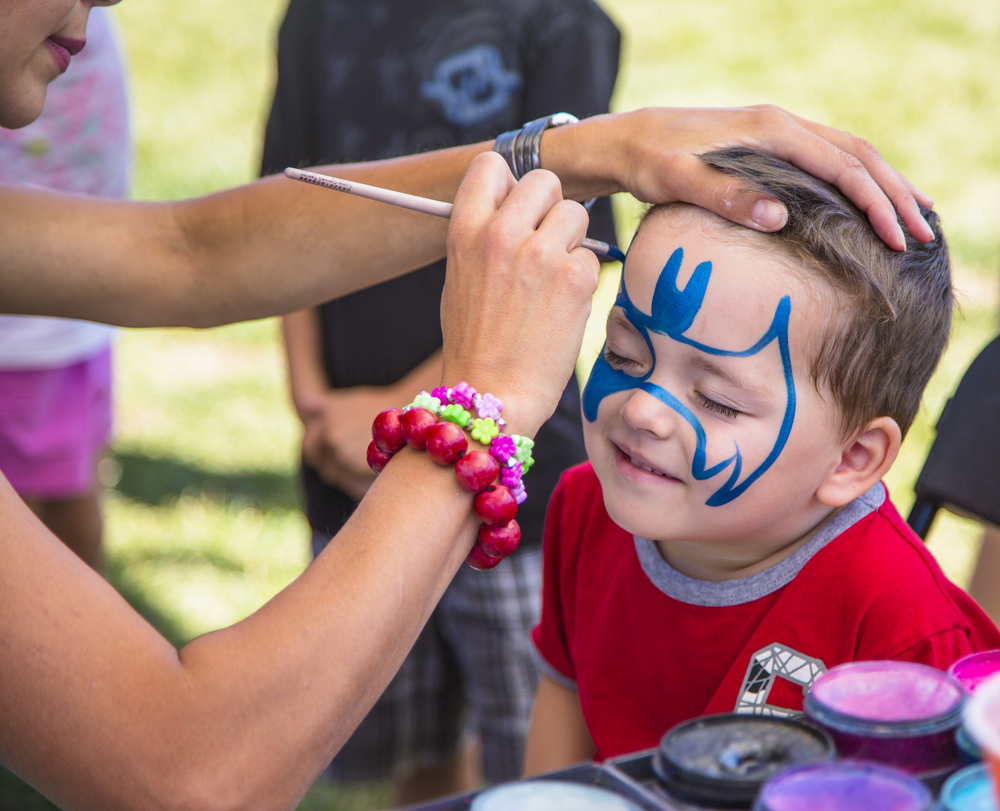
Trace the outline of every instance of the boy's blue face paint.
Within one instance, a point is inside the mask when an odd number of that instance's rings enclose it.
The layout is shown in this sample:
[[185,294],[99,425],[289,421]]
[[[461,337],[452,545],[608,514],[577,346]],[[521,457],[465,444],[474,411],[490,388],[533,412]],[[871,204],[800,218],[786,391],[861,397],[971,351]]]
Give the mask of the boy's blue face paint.
[[[698,265],[683,291],[677,288],[677,278],[683,259],[683,249],[677,248],[667,262],[657,282],[652,301],[652,314],[644,314],[630,300],[623,277],[616,304],[647,343],[653,360],[650,371],[641,377],[634,377],[610,366],[603,350],[595,363],[582,397],[584,415],[589,422],[595,422],[600,403],[606,396],[631,389],[640,389],[655,397],[681,415],[694,429],[697,442],[692,464],[692,475],[699,480],[706,480],[720,473],[732,464],[733,470],[727,481],[705,502],[709,506],[721,506],[738,497],[774,463],[786,444],[794,421],[795,395],[788,340],[788,326],[791,307],[790,296],[784,296],[778,304],[770,327],[760,339],[748,349],[735,351],[710,347],[687,338],[684,334],[691,326],[703,303],[712,269],[710,261]],[[775,444],[763,462],[741,482],[742,458],[738,445],[733,456],[710,467],[707,463],[707,437],[699,418],[674,395],[649,381],[656,364],[655,351],[650,337],[651,333],[661,334],[711,355],[727,357],[748,357],[757,354],[774,341],[778,342],[787,394],[786,409]]]

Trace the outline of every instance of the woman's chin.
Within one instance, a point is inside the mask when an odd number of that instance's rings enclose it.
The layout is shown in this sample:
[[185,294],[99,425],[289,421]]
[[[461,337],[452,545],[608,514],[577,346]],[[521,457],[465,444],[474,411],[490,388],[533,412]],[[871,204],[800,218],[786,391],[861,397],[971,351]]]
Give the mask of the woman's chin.
[[10,88],[7,93],[0,94],[0,126],[9,129],[16,129],[24,127],[38,119],[44,108],[47,84],[36,80],[31,80],[21,84],[19,89]]

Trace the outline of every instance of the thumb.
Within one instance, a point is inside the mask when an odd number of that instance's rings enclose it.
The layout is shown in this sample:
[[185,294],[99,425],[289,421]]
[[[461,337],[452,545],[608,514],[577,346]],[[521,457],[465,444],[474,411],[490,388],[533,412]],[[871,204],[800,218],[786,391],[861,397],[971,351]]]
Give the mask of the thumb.
[[686,201],[713,212],[733,222],[758,231],[771,232],[781,230],[787,224],[788,212],[783,203],[773,197],[747,187],[736,179],[712,167],[703,164],[693,167],[686,192],[678,196]]

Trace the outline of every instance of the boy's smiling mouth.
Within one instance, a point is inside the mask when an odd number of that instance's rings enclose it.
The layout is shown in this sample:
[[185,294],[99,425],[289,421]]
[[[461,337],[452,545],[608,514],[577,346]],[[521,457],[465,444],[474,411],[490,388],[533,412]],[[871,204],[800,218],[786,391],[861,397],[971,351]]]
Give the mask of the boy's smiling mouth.
[[681,481],[677,477],[651,466],[646,460],[614,442],[611,442],[615,449],[617,467],[627,475],[635,476],[635,469],[645,473],[667,481]]

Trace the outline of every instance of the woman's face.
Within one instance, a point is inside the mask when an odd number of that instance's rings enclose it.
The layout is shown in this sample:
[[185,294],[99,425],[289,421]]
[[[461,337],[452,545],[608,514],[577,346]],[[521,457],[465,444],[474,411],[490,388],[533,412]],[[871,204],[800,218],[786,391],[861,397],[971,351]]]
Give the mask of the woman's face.
[[93,5],[112,5],[119,0],[0,0],[0,126],[11,128],[23,127],[41,115],[48,83],[65,71],[72,55],[79,51],[86,39],[86,20]]

